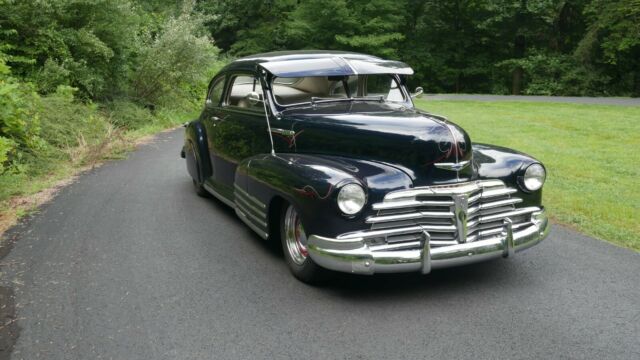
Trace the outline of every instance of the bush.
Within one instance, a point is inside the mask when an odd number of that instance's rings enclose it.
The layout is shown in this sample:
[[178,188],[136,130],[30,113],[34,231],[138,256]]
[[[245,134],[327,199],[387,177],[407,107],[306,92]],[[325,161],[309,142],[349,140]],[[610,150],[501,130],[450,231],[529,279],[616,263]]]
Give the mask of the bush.
[[96,105],[83,103],[74,99],[74,93],[76,89],[65,86],[59,86],[55,93],[41,98],[38,104],[38,113],[40,118],[41,128],[40,136],[48,144],[58,149],[65,150],[79,145],[82,143],[92,143],[100,140],[107,129],[108,123],[98,113],[98,109]]
[[167,103],[175,103],[177,99],[193,99],[194,92],[199,94],[205,90],[211,76],[209,68],[214,65],[217,58],[218,50],[213,44],[212,39],[204,34],[204,23],[206,19],[201,16],[193,15],[188,11],[176,18],[169,18],[155,37],[149,37],[141,51],[139,65],[134,74],[133,83],[133,97],[138,101],[146,105],[155,105]]
[[152,124],[155,120],[150,110],[142,107],[129,101],[123,100],[118,100],[107,104],[105,110],[110,122],[116,127],[128,129],[138,129],[146,125]]
[[525,73],[523,93],[529,95],[568,96],[591,96],[600,94],[607,88],[606,84],[610,79],[581,63],[571,56],[540,53],[534,53],[522,59],[512,59],[498,63],[497,68],[509,73],[519,66]]
[[7,166],[5,165],[8,161],[8,156],[9,152],[13,150],[15,143],[10,139],[5,138],[1,136],[0,137],[0,174],[2,174]]

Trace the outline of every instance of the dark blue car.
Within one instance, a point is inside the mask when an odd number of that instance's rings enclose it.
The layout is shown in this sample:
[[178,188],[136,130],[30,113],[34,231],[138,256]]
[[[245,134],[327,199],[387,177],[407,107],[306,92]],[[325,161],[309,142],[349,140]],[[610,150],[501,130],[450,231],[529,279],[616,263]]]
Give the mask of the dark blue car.
[[330,51],[298,51],[261,54],[239,59],[226,66],[211,81],[204,109],[200,118],[187,124],[183,154],[197,193],[204,196],[212,195],[233,208],[241,219],[261,237],[281,242],[286,260],[293,274],[303,281],[313,282],[326,278],[330,270],[360,274],[403,272],[429,273],[433,269],[510,256],[539,242],[546,237],[549,227],[541,197],[546,174],[542,164],[528,155],[502,147],[473,143],[463,129],[444,118],[415,109],[405,81],[414,71],[404,63],[356,53]]

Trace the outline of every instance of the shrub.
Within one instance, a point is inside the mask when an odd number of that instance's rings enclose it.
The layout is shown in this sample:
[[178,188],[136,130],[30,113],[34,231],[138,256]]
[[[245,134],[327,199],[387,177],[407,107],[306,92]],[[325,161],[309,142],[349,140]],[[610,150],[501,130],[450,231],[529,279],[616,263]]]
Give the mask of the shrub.
[[206,88],[210,75],[208,69],[216,62],[218,50],[213,44],[212,39],[203,33],[203,24],[206,19],[198,15],[192,15],[190,11],[186,11],[177,18],[169,18],[155,37],[149,37],[141,51],[139,65],[133,76],[133,97],[145,105],[156,105],[164,103],[175,103],[177,98],[192,99],[192,94]]
[[130,101],[122,100],[116,100],[106,105],[105,110],[109,119],[110,123],[119,128],[134,129],[138,129],[155,121],[154,117],[149,109],[140,106]]

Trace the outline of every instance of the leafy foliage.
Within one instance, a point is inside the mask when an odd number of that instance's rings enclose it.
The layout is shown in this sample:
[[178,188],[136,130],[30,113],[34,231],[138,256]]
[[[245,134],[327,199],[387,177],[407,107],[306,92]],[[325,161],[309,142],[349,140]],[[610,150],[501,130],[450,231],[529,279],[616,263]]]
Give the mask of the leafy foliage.
[[421,85],[430,92],[513,93],[567,95],[640,95],[640,0],[464,0],[448,1],[426,0],[372,1],[352,0],[298,1],[286,0],[257,1],[251,0],[223,0],[198,4],[201,10],[213,16],[207,25],[224,53],[239,56],[268,51],[288,49],[334,49],[358,51],[406,61],[417,71],[409,85]]
[[212,40],[201,30],[205,17],[184,13],[176,18],[170,18],[164,23],[155,36],[146,39],[145,44],[139,56],[139,64],[133,77],[133,93],[136,99],[147,104],[154,104],[178,97],[189,97],[194,88],[199,89],[205,88],[209,78],[207,72],[215,62],[218,51],[213,45]]
[[27,189],[29,180],[55,173],[62,169],[89,163],[111,154],[113,145],[122,139],[124,131],[135,132],[147,128],[159,129],[183,120],[179,114],[204,95],[208,79],[219,65],[218,51],[203,24],[207,17],[194,10],[194,1],[151,0],[139,3],[131,0],[0,0],[0,202]]

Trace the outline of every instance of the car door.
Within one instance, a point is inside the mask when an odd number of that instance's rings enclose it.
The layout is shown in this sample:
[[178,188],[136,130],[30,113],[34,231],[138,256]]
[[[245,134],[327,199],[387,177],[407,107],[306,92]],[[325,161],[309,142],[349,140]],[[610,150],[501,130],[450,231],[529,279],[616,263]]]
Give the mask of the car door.
[[245,73],[228,74],[226,89],[219,112],[212,113],[211,140],[210,152],[214,171],[214,175],[211,184],[217,192],[229,199],[233,199],[233,190],[236,167],[243,160],[254,155],[269,153],[271,149],[263,101],[255,99],[263,99],[263,94],[259,79],[253,74]]
[[211,82],[205,103],[205,107],[200,116],[200,122],[204,125],[207,136],[209,157],[209,162],[211,165],[212,175],[209,179],[204,179],[205,183],[209,183],[213,180],[215,172],[212,150],[213,141],[212,140],[213,132],[215,125],[222,115],[223,117],[222,106],[223,95],[226,83],[226,76],[222,74],[214,78]]

